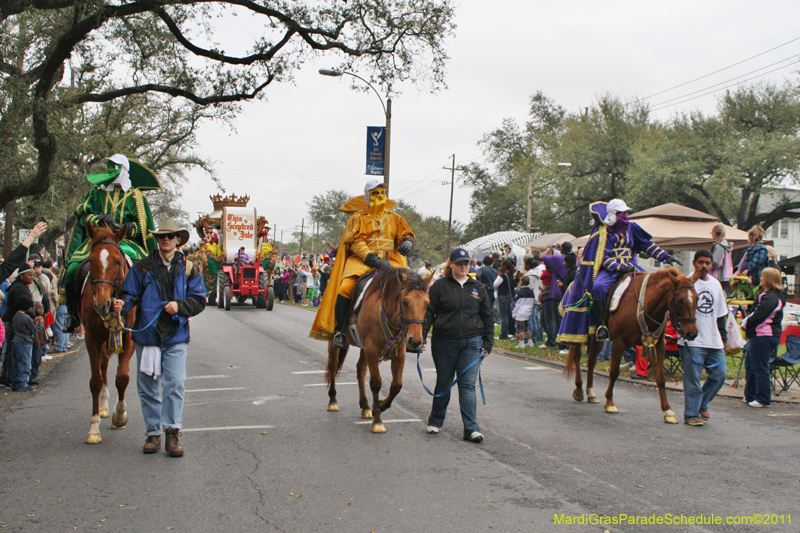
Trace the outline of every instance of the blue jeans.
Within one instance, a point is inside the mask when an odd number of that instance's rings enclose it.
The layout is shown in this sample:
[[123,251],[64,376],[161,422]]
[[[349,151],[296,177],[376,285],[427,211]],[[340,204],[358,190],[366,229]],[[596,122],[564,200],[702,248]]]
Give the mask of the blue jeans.
[[[685,404],[684,419],[700,418],[699,412],[708,410],[709,404],[717,394],[724,384],[727,373],[727,368],[724,349],[717,349],[683,346],[679,346],[679,352],[681,356],[684,372],[684,390]],[[701,388],[700,381],[703,369],[705,370],[708,377]]]
[[511,318],[512,308],[512,297],[509,295],[498,295],[497,301],[498,303],[498,307],[501,319],[501,332],[499,338],[502,339],[509,339],[509,326]]
[[20,344],[14,343],[11,347],[11,359],[10,382],[12,390],[17,392],[25,390],[28,386],[31,370],[31,364],[33,344]]
[[437,373],[437,379],[434,394],[445,391],[440,397],[434,397],[431,413],[427,424],[439,428],[443,426],[450,397],[451,385],[456,374],[458,378],[459,405],[464,426],[464,436],[468,437],[472,432],[481,431],[476,419],[477,411],[477,402],[475,390],[475,386],[478,376],[479,362],[464,373],[464,369],[481,356],[482,342],[481,337],[476,337],[461,339],[445,339],[433,335],[432,340],[432,355]]
[[62,352],[67,351],[68,347],[69,335],[63,332],[62,329],[68,314],[67,305],[59,305],[56,310],[54,318],[54,324],[52,328],[55,338],[55,346],[54,348],[56,352]]
[[601,351],[599,352],[597,361],[603,361],[610,360],[612,348],[612,341],[606,341]]
[[32,380],[38,378],[39,368],[41,364],[42,358],[46,353],[47,348],[45,344],[39,348],[33,348],[32,353],[30,367],[30,379]]
[[749,339],[745,347],[745,358],[744,362],[746,383],[744,393],[745,399],[749,402],[755,400],[764,405],[771,405],[771,389],[769,363],[771,359],[775,358],[779,341],[779,337],[763,337],[757,336]]
[[162,347],[162,374],[156,379],[140,371],[141,363],[142,346],[137,343],[135,347],[137,358],[137,387],[140,398],[147,436],[161,435],[165,428],[182,428],[181,422],[186,376],[186,361],[188,346],[187,342]]
[[539,333],[538,320],[537,314],[538,314],[537,304],[534,302],[534,306],[531,312],[531,315],[528,321],[531,338],[533,342],[537,342]]
[[547,336],[546,345],[549,347],[555,347],[558,345],[556,341],[557,336],[561,323],[562,318],[558,310],[560,300],[556,299],[545,299],[543,303],[545,324],[544,325]]

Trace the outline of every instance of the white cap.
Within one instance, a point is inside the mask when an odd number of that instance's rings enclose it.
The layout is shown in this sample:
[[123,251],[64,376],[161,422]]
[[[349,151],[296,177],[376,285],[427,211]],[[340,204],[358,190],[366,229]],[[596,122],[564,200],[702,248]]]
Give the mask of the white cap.
[[603,221],[605,225],[609,226],[613,226],[616,222],[616,213],[620,212],[624,212],[631,211],[631,207],[630,209],[623,200],[619,199],[614,199],[607,203],[607,215]]
[[366,203],[369,207],[370,203],[370,192],[380,186],[385,186],[384,182],[373,179],[367,182],[364,188],[364,192]]

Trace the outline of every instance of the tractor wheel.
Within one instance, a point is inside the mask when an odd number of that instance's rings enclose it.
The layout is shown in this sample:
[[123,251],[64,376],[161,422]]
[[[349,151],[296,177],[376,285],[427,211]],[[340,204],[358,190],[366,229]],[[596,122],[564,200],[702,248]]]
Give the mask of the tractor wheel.
[[270,286],[268,289],[268,298],[266,304],[266,309],[269,311],[273,310],[274,302],[274,291],[273,287]]
[[259,292],[258,296],[254,300],[256,307],[260,309],[265,308],[267,304],[266,289],[269,283],[269,277],[268,273],[262,271],[259,275],[259,287],[258,285]]
[[217,295],[216,293],[217,307],[222,309],[224,306],[224,286],[226,282],[230,284],[229,276],[223,271],[219,271],[217,278]]
[[231,307],[231,287],[229,286],[225,286],[224,289],[224,308],[226,311],[230,311]]

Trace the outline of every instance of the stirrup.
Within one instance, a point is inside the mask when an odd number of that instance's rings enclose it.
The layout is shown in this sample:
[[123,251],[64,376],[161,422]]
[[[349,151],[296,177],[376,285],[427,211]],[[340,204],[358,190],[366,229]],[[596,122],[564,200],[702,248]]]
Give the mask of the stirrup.
[[344,333],[340,331],[335,334],[333,338],[332,347],[339,349],[343,349],[347,347],[347,341],[346,337]]
[[602,325],[596,329],[596,340],[601,341],[608,341],[610,338],[610,334],[606,326]]
[[79,321],[75,319],[72,315],[68,315],[62,328],[62,333],[74,333],[76,329],[77,329],[79,325]]

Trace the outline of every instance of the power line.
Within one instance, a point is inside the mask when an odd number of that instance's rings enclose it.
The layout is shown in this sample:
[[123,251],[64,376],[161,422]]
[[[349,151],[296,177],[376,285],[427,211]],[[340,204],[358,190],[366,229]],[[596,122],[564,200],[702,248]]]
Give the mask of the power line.
[[651,108],[651,111],[656,111],[670,107],[703,97],[712,94],[721,90],[727,89],[758,78],[770,73],[775,72],[781,70],[785,68],[790,65],[785,65],[775,69],[751,78],[746,79],[729,85],[725,87],[719,89],[715,89],[700,95],[694,96],[678,102],[661,107],[657,107]]
[[731,68],[756,58],[797,41],[800,41],[800,37],[798,37],[782,44],[760,53],[710,73],[672,87],[652,94],[648,96],[642,97],[634,100],[630,103],[636,103],[673,90],[695,82]]
[[[800,54],[797,54],[771,64],[724,81],[706,87],[656,104],[653,104],[653,108],[678,100],[682,99],[700,92],[706,91],[713,88],[733,81],[738,79],[785,62],[793,60],[800,57]],[[778,68],[750,79],[753,79],[762,76],[776,71],[791,65],[784,65]],[[713,92],[719,89],[715,89]]]

